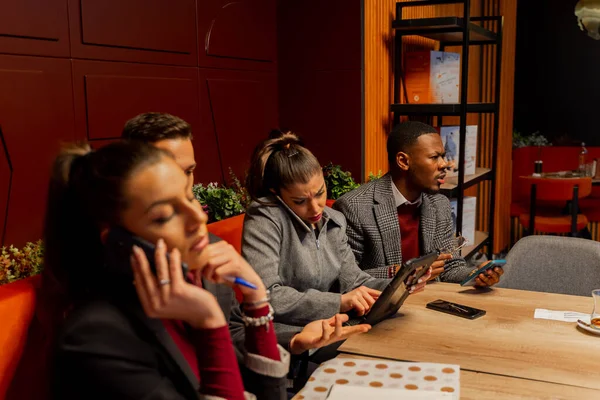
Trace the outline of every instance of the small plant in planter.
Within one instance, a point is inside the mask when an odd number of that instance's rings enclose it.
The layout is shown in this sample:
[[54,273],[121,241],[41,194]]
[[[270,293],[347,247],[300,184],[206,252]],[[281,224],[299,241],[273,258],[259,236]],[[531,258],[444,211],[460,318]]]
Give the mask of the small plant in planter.
[[241,184],[240,180],[238,179],[236,175],[230,167],[229,169],[229,173],[232,184],[231,187],[236,193],[244,210],[248,208],[248,207],[252,201],[252,199],[247,190],[245,186]]
[[13,246],[5,247],[0,248],[0,285],[39,274],[43,268],[43,259],[44,249],[43,242],[40,240],[34,243],[28,242],[24,247],[20,249]]
[[524,135],[517,131],[513,131],[513,148],[518,148],[532,146],[539,146],[537,147],[545,146],[551,146],[551,144],[546,137],[542,135],[539,131],[537,131],[529,135]]
[[216,183],[210,183],[206,186],[199,184],[194,185],[192,189],[195,197],[203,207],[209,218],[209,223],[219,221],[243,213],[245,209],[241,201],[241,197],[234,189],[221,186]]
[[377,174],[372,173],[374,172],[369,172],[368,178],[367,182],[370,182],[379,179],[384,175],[380,169]]
[[327,188],[327,198],[331,200],[336,200],[344,194],[360,186],[352,177],[350,172],[344,171],[342,170],[340,165],[334,165],[330,163],[323,168],[324,177]]

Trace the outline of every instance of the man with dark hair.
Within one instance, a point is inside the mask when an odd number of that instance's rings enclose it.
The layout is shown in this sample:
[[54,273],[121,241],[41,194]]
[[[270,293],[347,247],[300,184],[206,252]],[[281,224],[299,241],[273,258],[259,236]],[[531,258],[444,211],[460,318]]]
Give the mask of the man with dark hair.
[[[127,140],[134,140],[152,144],[171,153],[177,163],[189,177],[190,186],[193,184],[193,172],[196,165],[192,140],[191,127],[187,122],[175,116],[169,114],[152,112],[138,115],[127,122],[122,133],[122,139]],[[215,296],[222,310],[229,325],[229,329],[244,382],[244,387],[259,397],[274,399],[285,397],[287,383],[284,374],[271,374],[246,365],[245,334],[245,328],[240,308],[235,296],[235,292],[228,286],[216,284],[201,277],[195,277],[195,281],[199,283],[205,289]],[[231,248],[220,247],[225,252],[224,256],[228,257],[232,263],[239,262],[237,252]],[[219,237],[209,234],[210,243],[206,250],[222,241]]]
[[[421,122],[409,121],[397,125],[388,136],[387,149],[390,172],[379,179],[363,185],[338,199],[333,207],[343,213],[348,221],[347,234],[356,259],[361,268],[375,277],[388,278],[395,274],[396,266],[412,258],[438,250],[443,252],[432,266],[432,278],[438,277],[445,282],[462,282],[472,270],[458,253],[450,254],[456,246],[452,223],[450,201],[438,191],[444,182],[448,165],[444,158],[445,152],[441,138],[435,128]],[[498,267],[476,277],[476,286],[490,286],[498,282],[503,270]]]
[[180,118],[169,114],[163,113],[150,112],[138,115],[127,122],[122,133],[123,138],[129,140],[137,140],[152,144],[173,154],[177,163],[190,178],[190,182],[193,183],[193,172],[196,166],[192,141],[193,137],[191,127],[187,122]]

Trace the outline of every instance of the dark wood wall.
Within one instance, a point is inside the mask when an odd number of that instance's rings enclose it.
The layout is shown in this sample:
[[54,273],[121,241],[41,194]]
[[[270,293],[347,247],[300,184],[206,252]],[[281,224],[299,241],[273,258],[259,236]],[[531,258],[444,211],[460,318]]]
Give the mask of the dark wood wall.
[[579,28],[574,12],[577,1],[546,0],[541,7],[539,2],[532,0],[519,0],[518,7],[515,89],[514,105],[515,109],[514,129],[526,135],[538,131],[556,144],[579,146],[582,141],[589,146],[600,146],[600,134],[598,134],[598,94],[600,90],[600,41],[594,40]]
[[62,141],[88,140],[97,145],[117,139],[125,122],[139,113],[151,111],[168,112],[182,117],[192,124],[198,169],[195,178],[200,182],[221,181],[228,177],[229,166],[241,178],[246,168],[252,148],[273,127],[278,126],[277,38],[276,1],[272,0],[101,0],[0,0],[0,124],[2,135],[0,143],[0,243],[18,245],[40,238],[49,168]]
[[322,165],[331,162],[342,165],[343,169],[351,171],[357,182],[362,180],[363,149],[362,138],[363,121],[362,108],[362,42],[361,21],[362,5],[360,0],[279,0],[278,5],[278,27],[280,122],[282,128],[293,130],[302,136],[306,145],[317,157]]

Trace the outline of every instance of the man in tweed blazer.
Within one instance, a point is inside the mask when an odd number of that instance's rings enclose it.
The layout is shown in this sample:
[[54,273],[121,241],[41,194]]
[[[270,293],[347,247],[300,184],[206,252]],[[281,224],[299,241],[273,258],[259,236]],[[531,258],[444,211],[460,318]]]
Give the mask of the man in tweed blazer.
[[[375,277],[386,278],[394,275],[396,266],[402,263],[402,240],[398,214],[399,206],[406,205],[417,207],[419,215],[418,228],[418,247],[421,255],[438,250],[448,252],[455,248],[455,242],[449,200],[438,191],[444,181],[447,164],[444,159],[444,149],[440,136],[433,127],[419,122],[408,121],[399,125],[389,134],[387,146],[390,172],[379,179],[363,185],[338,199],[333,207],[344,214],[347,220],[347,234],[357,262],[361,268]],[[448,282],[461,282],[471,271],[466,262],[459,254],[442,254],[432,266],[433,270],[432,277],[439,276],[440,280]],[[488,274],[481,274],[476,280],[477,286],[490,286],[498,282],[502,269],[498,268]]]

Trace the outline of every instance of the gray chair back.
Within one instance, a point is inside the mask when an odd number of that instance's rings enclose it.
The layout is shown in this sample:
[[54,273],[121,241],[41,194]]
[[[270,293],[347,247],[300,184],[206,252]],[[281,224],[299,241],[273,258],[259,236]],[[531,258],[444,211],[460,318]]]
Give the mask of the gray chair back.
[[518,241],[508,254],[503,276],[497,286],[506,288],[585,296],[591,296],[591,290],[600,288],[600,242],[580,238],[537,235],[535,236],[528,236]]

